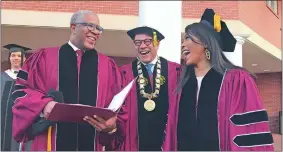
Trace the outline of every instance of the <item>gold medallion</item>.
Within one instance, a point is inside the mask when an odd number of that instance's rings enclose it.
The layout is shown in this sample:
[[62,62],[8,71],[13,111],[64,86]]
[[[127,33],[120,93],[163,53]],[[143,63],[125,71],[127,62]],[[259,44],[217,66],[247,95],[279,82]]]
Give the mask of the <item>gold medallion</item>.
[[158,58],[157,65],[155,83],[155,91],[151,93],[146,93],[145,91],[145,87],[148,83],[149,85],[149,80],[147,79],[143,76],[143,72],[141,66],[141,62],[138,60],[137,64],[138,76],[139,77],[137,81],[136,81],[139,85],[140,95],[145,98],[148,99],[144,104],[144,108],[148,111],[152,111],[155,109],[156,105],[156,103],[152,100],[150,99],[155,98],[157,98],[159,94],[160,86],[164,84],[166,80],[164,76],[161,75],[161,65],[160,58]]
[[148,111],[153,111],[154,110],[156,105],[154,101],[150,99],[148,99],[144,104],[144,108]]

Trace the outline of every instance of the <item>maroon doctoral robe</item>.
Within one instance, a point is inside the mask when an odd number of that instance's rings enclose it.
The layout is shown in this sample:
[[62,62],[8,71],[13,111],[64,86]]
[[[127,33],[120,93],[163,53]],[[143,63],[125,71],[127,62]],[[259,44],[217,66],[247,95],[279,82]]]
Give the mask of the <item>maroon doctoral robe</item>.
[[196,97],[197,93],[197,80],[193,72],[184,86],[181,94],[179,107],[178,120],[178,151],[273,151],[273,141],[269,126],[267,111],[265,110],[256,85],[249,73],[241,69],[237,69],[229,70],[223,75],[212,68],[204,77],[202,80],[198,100],[198,102]]
[[[156,102],[156,107],[153,111],[149,112],[144,109],[144,103],[147,99],[142,97],[140,94],[139,87],[138,83],[136,82],[133,87],[126,99],[125,103],[125,107],[127,108],[128,119],[126,128],[125,133],[126,136],[124,144],[124,150],[129,151],[135,151],[139,150],[141,151],[148,150],[152,151],[165,150],[169,151],[172,150],[176,150],[176,146],[177,138],[176,140],[177,116],[177,112],[176,108],[178,105],[177,96],[175,93],[176,88],[178,83],[178,79],[181,71],[181,67],[179,64],[168,61],[160,56],[161,66],[161,75],[165,77],[165,83],[161,85],[159,97],[152,99]],[[122,66],[120,70],[122,77],[122,82],[124,86],[138,76],[137,65],[137,59],[130,64]],[[144,65],[142,63],[142,68],[144,77],[149,81],[145,88],[145,92],[151,93],[153,84],[155,84],[155,78],[151,84],[150,77]],[[153,79],[156,77],[156,70],[157,68],[155,64],[153,75]]]
[[[80,66],[79,83],[78,82],[78,75],[77,58],[76,53],[69,44],[65,44],[60,47],[44,48],[31,56],[25,63],[22,69],[18,74],[17,85],[20,86],[13,94],[15,101],[13,109],[13,129],[12,136],[19,142],[25,142],[33,139],[32,150],[47,151],[47,137],[48,131],[46,130],[38,134],[34,137],[30,136],[31,125],[36,123],[46,104],[54,99],[46,94],[51,89],[62,92],[65,103],[77,103],[100,107],[107,107],[110,103],[113,97],[121,88],[121,79],[119,70],[114,62],[109,58],[93,50],[85,52],[82,57]],[[116,137],[123,137],[120,128],[124,128],[123,125],[124,120],[119,117],[118,122],[118,131],[112,135],[96,132],[94,128],[87,123],[68,123],[58,122],[52,126],[51,143],[52,147],[52,151],[59,150],[69,151],[84,150],[90,151],[97,150],[102,150],[104,146],[118,146]]]

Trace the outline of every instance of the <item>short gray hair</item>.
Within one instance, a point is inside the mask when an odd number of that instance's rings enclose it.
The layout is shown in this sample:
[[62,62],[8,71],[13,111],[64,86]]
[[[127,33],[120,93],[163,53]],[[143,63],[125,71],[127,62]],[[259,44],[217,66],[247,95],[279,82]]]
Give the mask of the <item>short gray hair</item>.
[[72,15],[71,19],[70,24],[75,24],[79,22],[83,22],[84,16],[87,15],[92,14],[96,15],[93,11],[87,10],[80,10],[76,12]]

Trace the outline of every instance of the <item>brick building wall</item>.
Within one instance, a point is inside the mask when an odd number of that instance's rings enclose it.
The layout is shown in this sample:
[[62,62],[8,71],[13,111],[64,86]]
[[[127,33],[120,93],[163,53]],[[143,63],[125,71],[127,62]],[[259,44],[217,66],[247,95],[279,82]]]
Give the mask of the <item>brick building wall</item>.
[[78,10],[85,9],[92,10],[97,13],[100,14],[111,14],[128,15],[132,15],[137,16],[138,14],[138,1],[24,1],[26,2],[20,1],[6,1],[2,2],[2,8],[6,9],[23,10],[45,11],[56,12],[74,12]]
[[[251,28],[260,35],[277,47],[281,49],[281,12],[282,10],[281,5],[282,1],[278,1],[278,13],[276,14],[272,13],[270,9],[266,6],[266,1],[183,1],[182,9],[182,13],[184,18],[200,18],[205,8],[209,7],[214,9],[217,13],[221,14],[222,19],[238,19]],[[87,9],[92,10],[99,14],[110,14],[125,15],[129,15],[138,16],[138,1],[3,1],[2,4],[2,9],[26,10],[60,12],[74,12],[81,9]]]
[[239,1],[239,20],[240,20],[249,27],[265,39],[274,45],[278,48],[281,48],[281,37],[282,31],[280,30],[281,28],[282,18],[281,13],[282,9],[281,5],[282,1],[277,1],[278,5],[277,7],[278,9],[278,13],[274,13],[266,4],[265,0],[261,1]]
[[[1,3],[3,9],[26,10],[42,11],[61,12],[73,12],[81,9],[85,9],[92,10],[99,14],[110,14],[125,15],[129,15],[138,16],[138,5],[139,7],[138,1],[5,1]],[[184,1],[182,10],[184,18],[199,18],[203,12],[204,9],[209,6],[209,7],[214,8],[217,12],[221,14],[224,19],[238,19],[238,2],[236,1]]]
[[136,1],[24,1],[26,2],[20,1],[4,1],[6,2],[2,2],[2,8],[6,9],[23,10],[45,11],[56,12],[74,12],[78,10],[85,9],[92,10],[99,14],[109,14],[130,15],[138,15],[138,2]]
[[258,78],[256,81],[257,85],[263,101],[264,105],[265,109],[266,108],[269,115],[270,123],[270,125],[272,132],[277,133],[279,132],[279,111],[283,110],[282,109],[282,102],[281,104],[282,98],[282,73],[280,72],[276,73],[269,73],[257,74]]
[[221,18],[224,19],[238,19],[238,1],[183,1],[182,6],[182,13],[184,18],[200,18],[203,12],[206,8],[213,8],[215,12],[216,12],[221,15]]

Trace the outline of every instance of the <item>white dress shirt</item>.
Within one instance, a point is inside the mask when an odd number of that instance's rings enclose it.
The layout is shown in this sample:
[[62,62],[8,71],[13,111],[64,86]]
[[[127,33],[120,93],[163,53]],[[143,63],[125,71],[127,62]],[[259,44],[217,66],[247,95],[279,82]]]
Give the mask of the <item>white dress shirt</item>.
[[[72,47],[74,51],[81,50],[73,44],[72,45],[71,41],[69,41],[68,44]],[[81,51],[86,52],[84,50]]]
[[196,76],[198,85],[197,94],[197,104],[198,102],[199,94],[202,82],[202,81],[204,77],[204,76],[200,77],[197,77]]
[[151,64],[155,65],[153,66],[152,66],[150,70],[151,70],[152,74],[154,69],[156,63],[157,63],[158,59],[158,56],[156,56],[154,60],[153,59],[150,63],[146,63],[140,62],[144,65]]
[[9,70],[5,70],[5,73],[13,79],[17,79],[17,73],[16,75],[15,70],[11,69],[7,69]]

